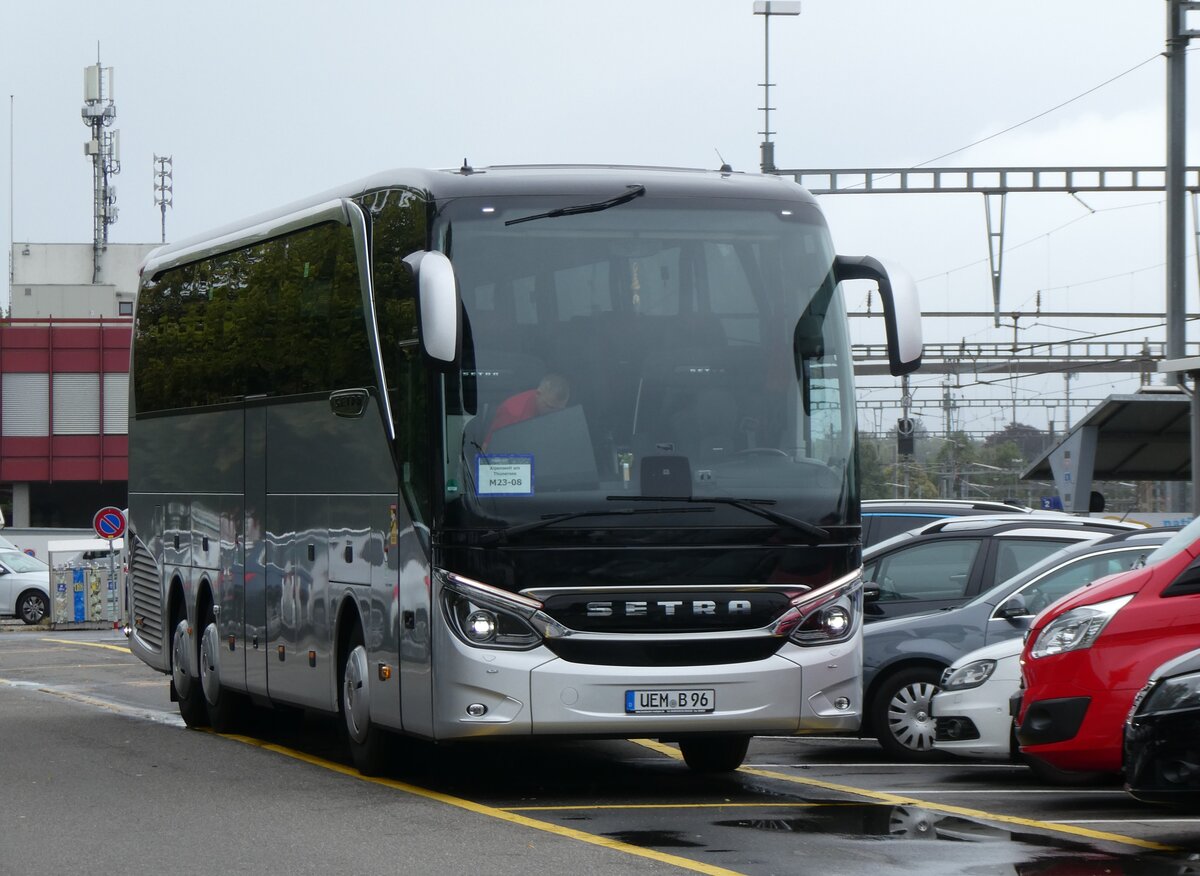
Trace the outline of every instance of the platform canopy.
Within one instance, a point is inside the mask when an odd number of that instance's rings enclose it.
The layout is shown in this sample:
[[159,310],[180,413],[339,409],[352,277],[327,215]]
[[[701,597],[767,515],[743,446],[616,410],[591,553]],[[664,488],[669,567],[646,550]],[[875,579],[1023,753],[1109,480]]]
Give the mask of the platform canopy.
[[1029,466],[1021,478],[1035,480],[1054,478],[1067,511],[1086,511],[1093,481],[1186,481],[1191,479],[1190,436],[1191,401],[1188,396],[1178,391],[1160,389],[1128,395],[1112,395],[1090,411],[1063,439]]

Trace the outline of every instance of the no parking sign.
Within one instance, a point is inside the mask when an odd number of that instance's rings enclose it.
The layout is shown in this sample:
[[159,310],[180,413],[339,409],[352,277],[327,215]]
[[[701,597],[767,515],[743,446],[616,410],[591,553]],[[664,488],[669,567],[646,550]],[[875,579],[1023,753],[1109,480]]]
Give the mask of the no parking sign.
[[103,507],[94,515],[93,526],[95,531],[99,537],[110,541],[123,537],[126,527],[126,519],[122,510],[114,507]]

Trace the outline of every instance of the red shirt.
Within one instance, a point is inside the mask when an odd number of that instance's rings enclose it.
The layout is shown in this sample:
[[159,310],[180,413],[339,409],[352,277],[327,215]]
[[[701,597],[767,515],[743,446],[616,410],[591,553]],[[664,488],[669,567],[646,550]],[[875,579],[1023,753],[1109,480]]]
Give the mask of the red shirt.
[[537,402],[537,389],[531,389],[513,396],[504,401],[497,409],[484,440],[483,445],[485,451],[495,432],[505,427],[537,417],[539,413]]

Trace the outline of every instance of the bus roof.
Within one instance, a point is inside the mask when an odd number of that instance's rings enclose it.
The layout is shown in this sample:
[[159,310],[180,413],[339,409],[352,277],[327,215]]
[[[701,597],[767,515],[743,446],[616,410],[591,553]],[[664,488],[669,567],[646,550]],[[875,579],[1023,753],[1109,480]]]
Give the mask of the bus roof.
[[698,169],[613,165],[512,165],[475,168],[465,167],[439,170],[404,168],[385,171],[160,247],[149,253],[141,268],[152,272],[179,261],[179,254],[219,238],[233,240],[272,222],[342,198],[357,198],[375,191],[398,187],[418,190],[433,200],[525,194],[591,197],[610,197],[625,185],[644,185],[656,195],[672,197],[731,197],[816,203],[810,194],[787,177]]

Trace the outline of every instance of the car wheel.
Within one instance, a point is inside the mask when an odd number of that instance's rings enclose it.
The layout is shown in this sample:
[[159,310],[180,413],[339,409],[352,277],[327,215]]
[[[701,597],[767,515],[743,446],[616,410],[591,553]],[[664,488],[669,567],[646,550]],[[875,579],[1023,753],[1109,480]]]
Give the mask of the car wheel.
[[171,677],[181,717],[189,728],[200,728],[207,727],[209,722],[207,706],[199,679],[192,675],[191,668],[195,652],[189,632],[189,625],[186,619],[181,619],[176,623],[172,633],[171,656]]
[[26,625],[35,625],[41,622],[46,616],[48,612],[48,599],[38,591],[30,591],[21,596],[17,605],[17,614]]
[[209,724],[217,732],[227,732],[235,728],[242,715],[242,699],[221,682],[218,658],[220,635],[211,606],[207,609],[200,645],[200,682],[206,704]]
[[341,667],[340,708],[343,718],[343,728],[352,758],[360,773],[367,776],[376,776],[386,772],[389,761],[389,734],[370,720],[370,666],[361,631],[355,626],[346,645],[346,653]]
[[684,760],[689,768],[695,772],[706,773],[730,772],[739,768],[744,761],[751,736],[732,735],[728,736],[682,739],[679,743]]
[[937,691],[941,673],[940,668],[923,666],[904,669],[884,679],[877,688],[870,709],[870,716],[877,740],[886,751],[899,758],[910,761],[930,760],[934,758],[935,723],[931,710],[932,698]]

